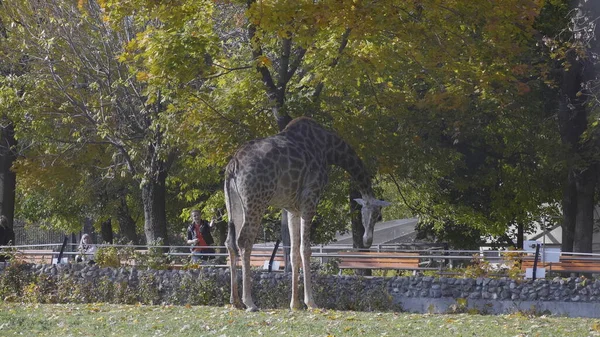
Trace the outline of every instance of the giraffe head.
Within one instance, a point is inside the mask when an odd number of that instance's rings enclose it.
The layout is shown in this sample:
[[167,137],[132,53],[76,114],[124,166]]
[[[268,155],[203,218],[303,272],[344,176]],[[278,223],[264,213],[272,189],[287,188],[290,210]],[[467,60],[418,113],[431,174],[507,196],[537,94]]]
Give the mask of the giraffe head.
[[358,198],[354,200],[362,206],[361,212],[362,214],[362,222],[364,229],[363,244],[365,248],[369,248],[372,245],[373,237],[374,226],[378,219],[381,213],[381,208],[385,206],[389,206],[391,203],[381,200],[376,199],[372,197],[368,197],[364,199]]

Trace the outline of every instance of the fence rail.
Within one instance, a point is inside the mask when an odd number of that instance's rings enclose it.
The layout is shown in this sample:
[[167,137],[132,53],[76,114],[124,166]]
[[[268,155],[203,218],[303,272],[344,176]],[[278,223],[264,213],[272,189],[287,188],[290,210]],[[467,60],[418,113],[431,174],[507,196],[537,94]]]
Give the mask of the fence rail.
[[[359,261],[363,269],[368,269],[369,261],[373,262],[373,269],[382,269],[376,266],[385,265],[387,269],[405,269],[400,262],[398,268],[394,268],[392,261],[402,261],[408,259],[418,259],[418,264],[411,270],[451,270],[458,265],[465,266],[475,260],[484,261],[499,265],[512,260],[532,261],[533,253],[524,251],[490,250],[453,250],[434,248],[436,249],[401,249],[394,245],[385,245],[391,247],[378,247],[368,250],[357,250],[347,245],[312,246],[312,257],[323,263],[335,260],[352,259],[352,261]],[[148,253],[149,249],[157,249],[154,254],[168,256],[174,265],[183,265],[190,256],[189,246],[161,246],[97,244],[97,248],[108,247],[114,247],[120,249],[129,249],[140,254]],[[52,258],[58,257],[62,244],[54,244],[21,245],[11,246],[0,246],[0,250],[18,252],[19,256],[25,260],[33,261],[47,261],[48,255]],[[600,253],[581,253],[565,252],[560,255],[561,259],[572,261],[576,260],[581,264],[585,264],[591,273],[600,273]],[[266,261],[271,258],[273,246],[260,244],[255,246],[252,253],[253,261]],[[225,246],[213,246],[218,252],[204,255],[223,258],[219,259],[210,259],[202,264],[208,266],[225,266],[224,259],[228,257]],[[67,244],[68,248],[63,250],[63,257],[73,261],[77,253],[75,244]],[[551,269],[563,271],[564,267],[559,263],[550,264]],[[280,260],[283,256],[283,249],[288,247],[279,247],[276,257]],[[540,266],[546,266],[549,264],[540,259]],[[529,266],[531,262],[522,264]]]

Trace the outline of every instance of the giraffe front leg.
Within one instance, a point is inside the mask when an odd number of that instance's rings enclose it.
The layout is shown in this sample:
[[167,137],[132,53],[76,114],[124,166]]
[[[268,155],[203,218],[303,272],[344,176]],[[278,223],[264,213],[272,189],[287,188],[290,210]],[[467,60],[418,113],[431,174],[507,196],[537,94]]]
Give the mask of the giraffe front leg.
[[291,249],[290,250],[291,257],[292,281],[292,290],[290,308],[291,310],[295,310],[302,309],[302,305],[299,299],[298,289],[300,257],[299,251],[300,241],[300,219],[297,214],[294,214],[288,211],[288,224],[290,236]]
[[304,301],[309,309],[316,309],[317,307],[313,297],[312,284],[312,279],[310,265],[311,252],[310,239],[310,229],[312,221],[312,214],[307,216],[303,216],[301,220],[301,244],[300,251],[302,259],[303,266],[303,270],[304,292]]

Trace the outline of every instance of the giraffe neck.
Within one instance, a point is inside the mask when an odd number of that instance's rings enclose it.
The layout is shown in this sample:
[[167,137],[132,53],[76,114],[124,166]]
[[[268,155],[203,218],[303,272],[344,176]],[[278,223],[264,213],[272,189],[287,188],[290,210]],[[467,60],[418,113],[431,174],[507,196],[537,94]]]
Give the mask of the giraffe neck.
[[294,139],[299,142],[306,144],[309,149],[313,152],[322,154],[326,165],[332,165],[339,166],[350,174],[363,198],[373,197],[373,192],[371,182],[371,176],[367,171],[362,160],[358,156],[354,150],[341,138],[334,133],[322,127],[313,120],[309,118],[302,117],[295,119],[289,123],[283,132],[286,136]]
[[365,167],[363,162],[354,151],[346,142],[339,138],[338,139],[338,143],[329,149],[332,154],[328,154],[328,163],[342,168],[350,174],[358,189],[363,197],[364,198],[373,197],[373,193],[371,181],[371,177]]

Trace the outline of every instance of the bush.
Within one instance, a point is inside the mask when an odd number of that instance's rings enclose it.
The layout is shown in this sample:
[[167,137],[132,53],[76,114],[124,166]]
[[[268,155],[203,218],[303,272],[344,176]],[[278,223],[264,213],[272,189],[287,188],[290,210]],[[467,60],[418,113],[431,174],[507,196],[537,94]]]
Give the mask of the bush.
[[121,261],[118,255],[117,247],[109,246],[111,247],[99,247],[95,255],[95,262],[101,267],[111,267],[116,268],[121,266]]
[[148,243],[149,248],[147,252],[135,252],[134,257],[137,266],[144,267],[155,270],[163,270],[168,269],[169,262],[169,258],[164,254],[164,248],[156,247],[163,245],[163,238],[157,238],[156,240]]
[[23,295],[23,291],[25,286],[33,282],[33,274],[29,273],[27,269],[27,265],[16,260],[10,263],[4,270],[0,278],[0,297],[6,301],[18,301]]
[[[138,270],[136,277],[118,278],[110,278],[106,276],[97,276],[92,279],[85,275],[91,271],[106,274],[106,270],[98,270],[96,266],[81,268],[78,272],[66,270],[56,273],[43,272],[36,277],[32,266],[20,264],[13,264],[0,271],[0,294],[9,300],[33,303],[92,303],[99,302],[121,304],[133,304],[137,303],[154,305],[160,304],[199,305],[221,306],[229,302],[230,291],[229,276],[226,271],[205,269],[200,271],[146,271]],[[367,282],[365,278],[327,275],[314,270],[313,279],[314,295],[318,305],[324,308],[341,310],[378,311],[400,310],[388,293],[385,280],[379,283]],[[291,297],[291,274],[268,274],[254,271],[253,276],[253,296],[256,303],[262,309],[288,308]],[[302,281],[298,292],[303,293]],[[128,269],[130,277],[134,273],[132,269]]]

